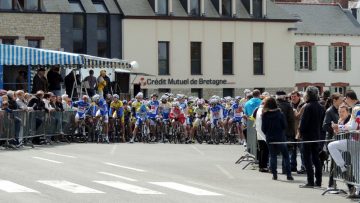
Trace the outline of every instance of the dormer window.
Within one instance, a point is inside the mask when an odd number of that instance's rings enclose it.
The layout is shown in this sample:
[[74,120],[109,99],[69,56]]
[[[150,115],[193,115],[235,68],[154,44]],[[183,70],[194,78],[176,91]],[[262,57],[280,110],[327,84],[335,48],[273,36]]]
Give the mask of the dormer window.
[[168,15],[168,0],[154,0],[157,1],[157,9],[156,14],[161,15]]
[[40,11],[41,9],[41,1],[43,0],[0,0],[0,10],[10,10],[29,11]]
[[200,14],[200,0],[188,0],[188,14],[194,16],[199,16]]
[[231,17],[232,15],[232,0],[223,0],[221,1],[222,3],[222,16],[224,16]]

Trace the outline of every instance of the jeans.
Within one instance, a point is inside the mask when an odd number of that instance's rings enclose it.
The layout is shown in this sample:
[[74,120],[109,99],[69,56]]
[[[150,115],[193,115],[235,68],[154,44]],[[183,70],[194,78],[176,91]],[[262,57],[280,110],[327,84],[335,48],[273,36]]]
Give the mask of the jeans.
[[288,150],[286,145],[284,144],[268,144],[269,151],[270,155],[270,168],[272,172],[273,175],[277,175],[277,155],[278,151],[280,151],[282,155],[285,166],[284,167],[286,175],[289,177],[291,176],[290,161]]
[[317,143],[304,143],[303,146],[304,152],[303,150],[305,166],[307,175],[307,179],[308,183],[314,185],[314,173],[313,164],[315,168],[315,176],[316,180],[315,184],[317,185],[321,185],[322,179],[322,169],[319,157],[319,144]]

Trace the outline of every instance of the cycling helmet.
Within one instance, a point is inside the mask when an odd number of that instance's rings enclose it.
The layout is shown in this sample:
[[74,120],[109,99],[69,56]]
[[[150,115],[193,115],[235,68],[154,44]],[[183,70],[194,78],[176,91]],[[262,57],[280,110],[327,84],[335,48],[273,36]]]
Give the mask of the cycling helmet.
[[122,103],[124,104],[128,104],[128,101],[127,100],[123,100]]
[[164,94],[161,98],[161,101],[167,101],[168,97],[165,95]]
[[218,102],[218,100],[214,98],[210,100],[210,104],[217,104]]
[[203,99],[199,99],[197,102],[197,105],[204,105],[204,103],[205,103]]
[[136,94],[138,95],[135,96],[135,98],[139,98],[142,99],[143,98],[143,94],[144,93],[140,92]]
[[96,102],[100,99],[100,95],[96,94],[92,97],[92,101],[95,102]]
[[82,98],[84,101],[87,100],[89,100],[89,96],[87,95],[83,95]]
[[119,99],[119,95],[118,94],[114,94],[113,97],[114,98]]
[[177,102],[173,102],[172,105],[172,107],[179,107],[179,103]]
[[151,97],[156,97],[157,99],[158,96],[155,92],[153,95],[152,93],[150,97],[153,98]]
[[236,100],[241,100],[241,97],[240,96],[236,96],[235,99]]

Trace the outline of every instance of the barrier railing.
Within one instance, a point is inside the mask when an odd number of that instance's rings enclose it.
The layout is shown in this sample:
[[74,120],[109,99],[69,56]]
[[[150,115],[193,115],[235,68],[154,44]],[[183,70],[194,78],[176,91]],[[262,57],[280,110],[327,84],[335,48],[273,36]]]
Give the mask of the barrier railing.
[[338,189],[336,185],[336,181],[341,181],[354,186],[360,186],[360,131],[354,131],[350,132],[344,132],[339,134],[335,136],[335,141],[329,144],[328,148],[330,152],[333,151],[333,161],[335,158],[337,162],[345,163],[345,166],[340,166],[340,167],[335,164],[331,172],[334,178],[334,184],[333,188],[326,190],[323,195],[329,192],[339,192],[346,193],[344,190]]
[[257,143],[257,133],[254,125],[254,121],[252,120],[248,120],[246,124],[247,137],[246,141],[247,141],[247,153],[243,156],[240,157],[235,163],[235,164],[239,164],[243,162],[249,162],[242,168],[244,169],[248,167],[249,165],[253,165],[258,163],[257,158],[257,148],[258,150]]
[[52,112],[48,113],[41,111],[14,111],[10,113],[5,111],[0,111],[0,141],[5,141],[4,147],[11,148],[14,147],[8,143],[13,140],[18,140],[20,143],[21,141],[37,137],[49,137],[59,135],[61,134],[70,135],[74,132],[74,123],[75,111],[56,112]]

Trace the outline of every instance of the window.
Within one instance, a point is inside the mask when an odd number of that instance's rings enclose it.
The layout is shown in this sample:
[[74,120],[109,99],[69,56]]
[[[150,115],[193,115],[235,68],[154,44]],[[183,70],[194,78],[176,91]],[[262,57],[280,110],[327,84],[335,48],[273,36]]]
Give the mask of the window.
[[168,0],[157,0],[157,14],[160,15],[167,15],[168,13]]
[[85,53],[85,39],[84,35],[85,23],[85,16],[82,14],[73,14],[73,52],[76,53]]
[[31,41],[29,38],[28,43],[28,47],[39,48],[41,48],[41,41],[39,40],[32,39]]
[[347,43],[339,42],[335,42],[337,43],[332,43],[330,47],[329,48],[329,68],[331,71],[338,70],[345,70],[350,71],[351,69],[351,46]]
[[96,8],[97,13],[108,13],[108,12],[103,2],[94,2],[95,10]]
[[101,57],[108,57],[109,53],[108,52],[109,47],[108,42],[108,16],[106,15],[97,15],[97,31],[98,49],[98,56]]
[[201,75],[201,42],[191,42],[191,74],[194,75]]
[[229,75],[233,74],[233,43],[231,42],[223,42],[223,74],[225,75]]
[[263,60],[263,43],[253,43],[253,71],[254,75],[264,75]]
[[198,16],[200,15],[200,0],[190,0],[190,4],[188,5],[189,7],[189,15]]
[[344,69],[344,47],[340,46],[336,46],[337,47],[334,47],[334,57],[335,67],[333,68],[340,70]]
[[301,46],[300,49],[300,70],[309,70],[310,68],[310,64],[309,66],[310,62],[309,60],[310,56],[309,58],[310,52],[310,47],[308,46]]
[[12,10],[13,8],[13,0],[0,0],[0,9],[5,10]]
[[191,88],[191,95],[195,97],[202,98],[203,98],[203,90],[200,88]]
[[171,92],[171,90],[167,88],[159,88],[158,91],[160,97],[162,94],[169,93]]
[[227,16],[231,17],[232,15],[232,0],[222,0],[222,14],[223,16]]
[[40,9],[40,1],[38,0],[26,0],[25,2],[25,6],[24,10],[35,11],[41,10]]
[[5,38],[1,39],[2,44],[15,45],[15,39],[9,38]]
[[339,93],[339,94],[344,95],[346,91],[346,87],[334,87],[334,92]]
[[297,42],[295,48],[295,70],[300,71],[310,71],[308,70],[315,71],[317,68],[317,48],[313,42],[309,42],[305,41],[306,42]]
[[234,88],[223,88],[223,97],[228,97],[226,96],[234,97]]
[[75,1],[69,1],[70,5],[70,8],[72,12],[77,13],[83,13],[84,11],[84,10],[80,2],[81,1],[77,1],[73,0]]
[[158,74],[161,75],[169,75],[169,42],[164,42],[163,40],[162,42],[158,42]]

